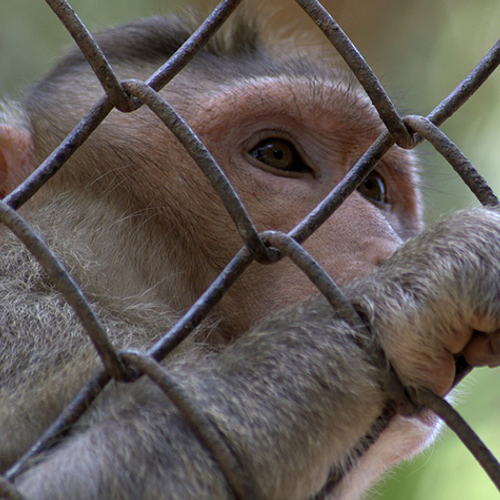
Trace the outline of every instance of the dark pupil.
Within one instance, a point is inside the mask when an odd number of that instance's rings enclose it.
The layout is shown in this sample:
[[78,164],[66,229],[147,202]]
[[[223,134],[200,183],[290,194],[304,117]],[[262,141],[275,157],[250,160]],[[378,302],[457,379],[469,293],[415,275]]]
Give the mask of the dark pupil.
[[276,159],[280,160],[282,159],[284,155],[282,150],[276,149],[273,151],[273,155]]
[[373,180],[371,179],[366,179],[364,182],[365,188],[369,190],[371,190],[375,188],[375,184]]

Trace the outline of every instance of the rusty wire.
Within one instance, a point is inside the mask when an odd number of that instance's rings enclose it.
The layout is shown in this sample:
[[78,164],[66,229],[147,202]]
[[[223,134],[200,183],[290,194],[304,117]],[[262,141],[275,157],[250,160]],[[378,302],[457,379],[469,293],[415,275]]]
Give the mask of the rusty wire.
[[[295,0],[316,23],[347,63],[365,90],[387,128],[367,150],[344,178],[318,206],[287,235],[269,231],[258,233],[242,202],[220,168],[202,143],[181,118],[158,93],[206,44],[243,0],[224,0],[170,59],[144,82],[134,81],[120,82],[95,40],[66,0],[45,0],[69,31],[103,87],[104,95],[61,144],[32,175],[0,203],[0,221],[7,225],[35,256],[76,313],[103,361],[104,369],[92,378],[39,441],[8,472],[6,477],[12,479],[22,472],[31,458],[48,447],[55,438],[67,433],[111,379],[130,380],[144,373],[170,397],[217,460],[237,498],[257,498],[254,486],[249,484],[230,451],[204,415],[183,391],[181,381],[176,381],[159,363],[198,326],[231,286],[254,260],[271,263],[287,257],[299,267],[346,320],[358,325],[362,321],[335,283],[300,245],[317,230],[361,183],[394,144],[409,149],[425,140],[430,142],[457,172],[483,205],[499,206],[498,199],[462,152],[438,127],[454,114],[477,90],[500,64],[500,41],[496,43],[464,81],[427,116],[401,116],[368,64],[326,9],[317,0]],[[66,162],[102,122],[114,108],[124,112],[132,112],[144,105],[148,106],[175,135],[210,181],[240,233],[244,246],[207,290],[193,305],[178,323],[144,354],[116,352],[104,329],[90,304],[69,274],[42,241],[15,210],[31,198]],[[500,489],[500,466],[488,450],[443,399],[424,391],[413,395],[414,406],[424,405],[443,418],[481,463],[496,486]],[[6,478],[0,477],[0,496],[12,500],[19,500],[23,498]],[[136,368],[138,374],[127,371],[126,367]]]
[[72,307],[79,318],[101,359],[108,373],[114,378],[121,380],[125,379],[125,368],[122,364],[107,335],[104,327],[87,300],[80,288],[59,260],[50,250],[40,237],[33,231],[19,214],[2,201],[0,201],[0,221],[8,227],[26,247],[48,273],[52,281],[65,299]]
[[424,139],[430,142],[435,149],[444,157],[457,173],[483,206],[487,206],[494,207],[499,205],[499,201],[487,183],[457,146],[428,118],[416,116],[407,116],[404,121]]
[[163,336],[152,348],[148,350],[148,354],[159,361],[163,359],[198,326],[213,308],[222,298],[226,292],[236,280],[252,262],[253,258],[246,246],[236,255],[210,286],[193,305],[187,313],[182,317],[172,329]]
[[121,355],[125,361],[147,376],[160,388],[182,413],[183,417],[188,422],[195,433],[210,451],[217,461],[234,493],[237,500],[249,499],[260,500],[265,497],[257,493],[256,485],[252,483],[245,473],[234,454],[222,438],[214,423],[197,406],[183,388],[181,380],[177,380],[175,375],[166,371],[160,364],[149,356],[134,352],[126,352]]
[[426,389],[421,389],[412,396],[416,404],[429,408],[437,415],[442,418],[449,428],[453,430],[476,459],[495,485],[500,485],[500,465],[498,461],[473,430],[453,407],[444,399],[438,396],[431,391]]
[[103,98],[98,102],[50,156],[20,185],[14,190],[3,200],[6,204],[15,209],[20,207],[25,203],[52,177],[56,174],[59,170],[74,153],[91,135],[108,115],[112,111],[113,107],[107,98]]
[[0,498],[4,498],[8,500],[27,500],[8,480],[0,476]]
[[288,257],[296,266],[302,270],[305,274],[339,314],[343,318],[354,325],[364,326],[363,322],[360,318],[357,312],[338,286],[328,274],[302,246],[290,236],[276,231],[268,231],[261,234],[265,241]]
[[296,0],[297,4],[303,9],[322,31],[348,65],[368,95],[395,142],[402,148],[409,149],[414,146],[414,141],[391,100],[374,73],[363,57],[344,32],[325,8],[316,0]]
[[227,211],[233,220],[243,240],[251,250],[266,255],[266,250],[249,215],[239,197],[220,167],[201,141],[177,112],[156,92],[146,83],[134,80],[124,82],[124,87],[130,95],[134,96],[150,108],[173,134],[186,150],[209,180],[222,201]]
[[82,53],[98,78],[112,105],[121,111],[125,112],[133,110],[136,106],[131,101],[118,80],[104,54],[96,43],[88,30],[68,3],[63,0],[45,0],[67,29],[80,49]]
[[34,445],[7,471],[5,475],[9,480],[13,480],[27,468],[30,459],[49,447],[56,439],[64,436],[91,405],[99,394],[106,386],[111,379],[111,377],[107,371],[101,371],[93,376],[78,393],[54,422]]

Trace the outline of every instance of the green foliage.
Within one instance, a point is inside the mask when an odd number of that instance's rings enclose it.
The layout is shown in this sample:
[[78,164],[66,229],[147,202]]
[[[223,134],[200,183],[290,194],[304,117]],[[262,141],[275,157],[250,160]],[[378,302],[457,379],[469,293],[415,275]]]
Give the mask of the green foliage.
[[[435,444],[421,456],[409,463],[403,465],[390,474],[388,478],[370,498],[377,500],[497,500],[499,493],[482,469],[465,447],[449,429],[445,428]],[[500,433],[498,424],[500,411],[499,373],[482,369],[475,372],[463,381],[454,399],[458,402],[454,405],[496,457],[500,457]]]
[[[43,0],[1,0],[0,7],[0,96],[8,93],[15,96],[24,83],[35,80],[46,71],[61,52],[63,47],[72,45],[72,41],[65,29]],[[168,13],[186,4],[177,0],[140,0],[72,0],[71,5],[85,24],[92,30],[124,22],[136,18]]]

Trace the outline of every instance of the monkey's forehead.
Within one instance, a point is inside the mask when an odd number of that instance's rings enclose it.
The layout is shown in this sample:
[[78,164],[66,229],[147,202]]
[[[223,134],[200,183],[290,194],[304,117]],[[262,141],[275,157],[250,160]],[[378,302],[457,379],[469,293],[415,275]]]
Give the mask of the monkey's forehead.
[[201,99],[204,105],[198,108],[198,120],[203,121],[203,114],[209,122],[212,129],[219,117],[227,128],[227,109],[234,111],[234,124],[241,118],[250,117],[254,118],[277,117],[295,120],[303,125],[309,125],[320,132],[322,129],[333,132],[338,128],[345,130],[346,126],[351,130],[371,139],[384,130],[383,125],[373,105],[365,93],[345,80],[333,80],[321,78],[311,78],[304,76],[278,75],[261,77],[241,78],[222,85],[212,86],[205,90]]

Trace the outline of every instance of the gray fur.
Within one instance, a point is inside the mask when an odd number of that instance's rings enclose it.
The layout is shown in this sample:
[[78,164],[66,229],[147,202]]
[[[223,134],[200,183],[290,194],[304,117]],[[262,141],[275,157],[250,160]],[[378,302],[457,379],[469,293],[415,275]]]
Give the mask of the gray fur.
[[[499,326],[499,292],[500,216],[494,211],[476,210],[454,215],[407,243],[375,273],[346,285],[344,291],[369,324],[369,332],[346,322],[322,299],[312,299],[269,317],[258,326],[250,312],[255,297],[261,301],[258,316],[297,301],[287,299],[297,287],[301,297],[311,294],[310,288],[295,285],[294,269],[282,263],[264,269],[270,283],[264,290],[262,269],[255,263],[246,285],[243,276],[209,319],[165,364],[215,425],[261,498],[295,500],[320,499],[331,476],[341,478],[329,488],[328,498],[351,500],[358,498],[383,471],[425,446],[435,433],[435,422],[395,417],[376,442],[361,454],[359,443],[369,443],[372,428],[392,397],[384,389],[391,363],[405,386],[426,386],[445,394],[454,365],[448,351],[460,341],[465,355],[475,327],[486,326],[493,339]],[[24,208],[24,214],[45,238],[84,289],[118,348],[147,349],[189,307],[242,244],[220,204],[202,204],[216,197],[181,149],[144,108],[130,116],[113,113],[55,178]],[[38,458],[16,483],[29,499],[88,500],[231,499],[233,495],[216,461],[167,398],[152,383],[142,380],[131,385],[111,384],[77,426],[72,435]],[[100,364],[79,323],[33,258],[5,230],[0,242],[0,343],[2,350],[0,368],[0,466],[5,469],[27,450]],[[260,74],[276,78],[284,96],[297,87],[313,96],[316,115],[328,106],[346,113],[347,146],[353,147],[350,129],[360,124],[363,141],[377,136],[381,126],[368,101],[336,71],[314,73],[305,89],[295,79],[309,75],[313,68],[299,59],[287,74],[285,61],[274,63],[258,49],[255,33],[231,51],[227,42],[212,44],[198,60],[202,76],[218,73],[218,79],[197,78],[195,66],[175,79],[163,95],[202,130],[214,110],[202,108],[214,95],[232,91],[233,76],[240,75],[237,85],[253,88],[261,83]],[[25,101],[35,144],[35,162],[41,162],[103,93],[90,71],[74,53],[29,93]],[[418,199],[410,156],[400,151],[393,155],[407,196],[398,209],[378,209],[356,192],[351,196],[380,230],[372,241],[385,240],[390,248],[420,227]],[[155,70],[151,54],[135,67],[123,59],[152,44],[139,37],[147,23],[139,23],[124,29],[133,42],[118,46],[119,29],[102,37],[120,76],[143,78]],[[336,249],[338,225],[314,236],[307,244]],[[155,20],[153,33],[179,33],[179,21]],[[481,352],[473,359],[494,365],[499,355]],[[262,295],[275,286],[282,294],[268,304]],[[356,227],[347,227],[356,247],[364,247]],[[274,205],[257,207],[274,223]],[[374,360],[371,353],[381,347],[388,363]],[[287,273],[292,276],[293,286],[286,286]],[[354,215],[338,219],[348,225]],[[221,61],[229,67],[227,74],[220,70]],[[291,95],[297,103],[302,97],[298,91]],[[334,78],[334,86],[325,83],[325,78]],[[249,72],[257,59],[256,73]]]

